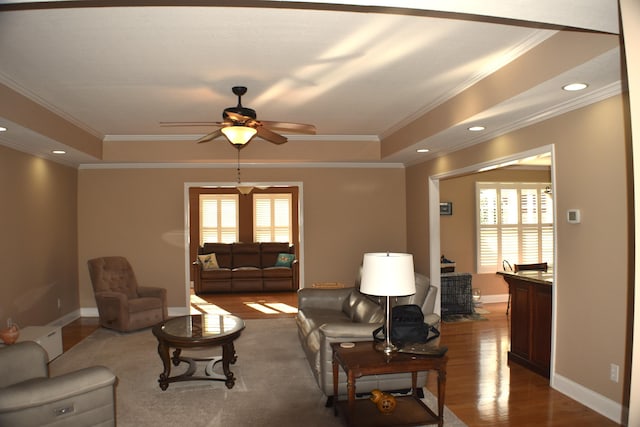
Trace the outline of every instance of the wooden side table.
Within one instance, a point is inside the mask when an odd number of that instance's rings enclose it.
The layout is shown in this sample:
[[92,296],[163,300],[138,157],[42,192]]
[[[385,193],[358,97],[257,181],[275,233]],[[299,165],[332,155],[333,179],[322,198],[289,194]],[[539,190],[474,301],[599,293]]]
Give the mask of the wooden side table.
[[[373,341],[355,343],[352,348],[341,347],[339,343],[332,343],[333,354],[334,412],[337,416],[339,410],[345,417],[349,426],[364,426],[371,427],[394,426],[419,426],[429,424],[437,424],[443,426],[443,419],[446,379],[446,365],[449,357],[445,354],[430,356],[405,353],[394,353],[390,356],[386,356],[383,352],[377,351]],[[393,413],[389,414],[381,414],[374,403],[367,399],[356,399],[356,379],[367,375],[388,374],[393,373],[412,373],[412,391],[411,395],[396,397],[397,405]],[[432,370],[438,371],[438,394],[437,398],[438,408],[437,414],[431,409],[419,398],[417,390],[417,372]],[[348,400],[340,402],[338,394],[338,376],[340,366],[347,375]]]

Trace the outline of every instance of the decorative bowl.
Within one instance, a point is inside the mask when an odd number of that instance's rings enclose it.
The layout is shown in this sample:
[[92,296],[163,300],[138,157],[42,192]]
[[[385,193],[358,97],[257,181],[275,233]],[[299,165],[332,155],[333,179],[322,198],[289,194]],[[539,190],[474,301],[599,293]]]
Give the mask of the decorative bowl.
[[14,324],[7,328],[0,330],[0,338],[4,343],[8,345],[12,344],[16,342],[19,336],[19,330],[18,325]]

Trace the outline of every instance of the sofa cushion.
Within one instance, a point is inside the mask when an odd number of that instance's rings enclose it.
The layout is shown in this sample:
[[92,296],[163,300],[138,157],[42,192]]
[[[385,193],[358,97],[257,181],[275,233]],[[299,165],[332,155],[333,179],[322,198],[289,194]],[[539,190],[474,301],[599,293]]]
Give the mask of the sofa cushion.
[[262,278],[262,269],[255,267],[240,267],[232,269],[232,277],[237,278]]
[[208,270],[204,270],[200,272],[201,279],[206,280],[218,280],[231,279],[231,269],[227,268],[217,268],[219,269]]
[[342,305],[342,312],[354,322],[371,323],[379,322],[384,320],[384,313],[381,306],[368,296],[354,289],[344,301]]
[[360,298],[352,308],[353,312],[352,318],[353,322],[362,323],[375,323],[384,321],[384,313],[382,307],[363,296],[364,297]]
[[295,255],[294,254],[284,253],[279,253],[275,264],[276,267],[291,267],[292,263],[295,259]]
[[260,250],[260,243],[234,243],[232,251],[233,255],[233,267],[261,267]]
[[285,253],[289,254],[293,253],[293,247],[289,243],[279,242],[263,242],[260,244],[261,256],[261,264],[262,268],[276,265],[278,254]]
[[232,268],[232,258],[231,251],[232,245],[224,243],[209,243],[204,244],[199,250],[199,254],[206,254],[215,253],[216,257],[219,267],[226,268]]
[[162,308],[162,300],[158,298],[144,297],[140,298],[133,298],[128,300],[128,311],[131,313],[150,310],[160,308]]
[[264,278],[292,278],[292,269],[285,267],[267,267],[262,270]]
[[[351,320],[345,316],[334,310],[312,309],[307,309],[298,312],[297,321],[299,332],[303,337],[309,337],[310,335],[319,334],[318,330],[324,323],[345,323],[350,324]],[[317,336],[316,339],[320,339]]]
[[342,311],[348,318],[352,320],[353,311],[353,307],[358,300],[360,294],[356,290],[352,290],[352,291],[344,300],[342,306]]
[[199,255],[198,256],[198,260],[202,266],[203,271],[204,270],[209,270],[218,269],[219,267],[215,253],[209,253],[211,254]]

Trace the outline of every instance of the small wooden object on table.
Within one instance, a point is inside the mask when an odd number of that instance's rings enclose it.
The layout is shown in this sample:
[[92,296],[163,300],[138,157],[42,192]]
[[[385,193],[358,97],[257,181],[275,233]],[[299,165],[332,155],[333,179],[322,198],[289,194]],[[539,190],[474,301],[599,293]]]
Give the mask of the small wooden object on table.
[[[443,419],[446,377],[446,366],[448,358],[445,351],[441,352],[436,352],[432,355],[395,352],[388,356],[376,349],[373,341],[354,343],[353,347],[344,347],[337,343],[332,344],[333,353],[334,411],[335,415],[340,411],[345,417],[349,426],[365,426],[369,427],[388,426],[420,426],[430,424],[437,424],[443,427]],[[410,395],[396,397],[397,404],[394,412],[387,414],[380,413],[375,404],[368,399],[356,399],[356,378],[368,375],[391,374],[394,373],[412,373],[412,391]],[[419,398],[417,388],[417,372],[433,370],[438,371],[438,410],[437,414],[431,409]],[[348,398],[347,402],[339,401],[338,392],[338,377],[340,366],[347,375],[347,384]]]

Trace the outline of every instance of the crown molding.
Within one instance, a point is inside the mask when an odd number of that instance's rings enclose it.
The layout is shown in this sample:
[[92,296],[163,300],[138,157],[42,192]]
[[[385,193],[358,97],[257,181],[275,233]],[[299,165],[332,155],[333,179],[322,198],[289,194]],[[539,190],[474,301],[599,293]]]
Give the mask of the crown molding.
[[[196,134],[154,135],[117,135],[105,135],[102,142],[146,142],[169,141],[195,141],[205,134]],[[282,134],[292,141],[322,141],[329,142],[334,141],[345,142],[380,142],[378,135],[300,135],[298,134],[294,135]],[[255,140],[262,140],[262,138],[256,137]]]
[[4,74],[0,72],[0,84],[2,84],[13,90],[19,94],[32,101],[68,122],[99,139],[100,139],[104,136],[94,129],[88,126],[71,115],[60,109],[35,93]]
[[[78,166],[78,169],[88,170],[107,169],[236,169],[238,165],[229,163],[86,163]],[[242,169],[249,168],[269,169],[276,168],[280,169],[287,168],[291,169],[306,168],[342,168],[346,169],[361,168],[386,169],[405,169],[404,163],[391,162],[387,163],[361,163],[347,162],[343,163],[333,162],[314,162],[311,163],[242,163]]]
[[484,133],[473,138],[466,140],[462,143],[455,146],[448,150],[449,153],[489,140],[519,129],[538,123],[574,110],[582,108],[611,97],[621,94],[622,90],[622,81],[616,81],[600,89],[589,92],[584,95],[556,105],[550,109],[546,109],[542,112],[535,113],[501,127],[493,129],[490,132]]
[[539,31],[535,31],[518,45],[514,46],[508,51],[498,56],[498,58],[490,62],[484,67],[473,74],[465,81],[446,92],[431,102],[386,130],[381,135],[381,139],[386,138],[424,115],[435,108],[463,92],[475,84],[489,76],[557,33],[557,31],[551,31],[547,32]]

